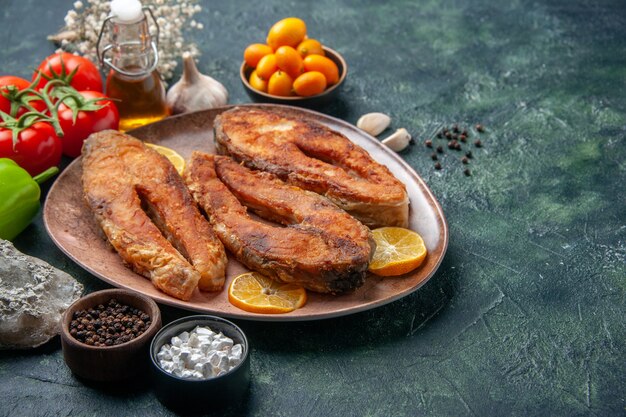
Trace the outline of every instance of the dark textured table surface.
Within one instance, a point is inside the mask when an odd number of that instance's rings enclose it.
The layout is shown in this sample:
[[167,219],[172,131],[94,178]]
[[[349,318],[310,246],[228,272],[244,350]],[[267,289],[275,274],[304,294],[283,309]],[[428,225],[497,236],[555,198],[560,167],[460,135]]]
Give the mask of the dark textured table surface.
[[[516,415],[527,416],[626,415],[625,293],[626,284],[626,3],[622,1],[563,0],[515,1],[359,1],[351,0],[303,2],[256,1],[205,2],[198,19],[206,27],[192,36],[202,50],[199,68],[223,82],[231,93],[231,103],[248,102],[236,73],[244,46],[263,39],[268,26],[280,18],[295,15],[307,20],[309,32],[343,54],[351,69],[339,100],[319,110],[353,123],[365,112],[384,111],[393,117],[393,128],[406,127],[418,141],[401,155],[424,178],[443,206],[450,228],[450,247],[438,272],[422,289],[398,302],[360,314],[316,322],[277,324],[238,321],[250,337],[252,378],[248,399],[226,415],[284,416]],[[0,353],[0,416],[119,415],[152,416],[173,414],[157,402],[147,382],[125,392],[106,391],[81,383],[65,367],[58,340],[36,350]],[[45,38],[60,27],[71,0],[0,0],[0,73],[26,76],[54,47]],[[442,126],[457,123],[472,126],[479,121],[486,126],[482,148],[473,150],[470,178],[465,176],[458,155],[446,149],[441,172],[434,170],[429,150],[422,143]],[[40,217],[14,242],[18,248],[72,274],[91,291],[108,287],[64,256],[48,238]],[[187,313],[164,307],[166,322]]]

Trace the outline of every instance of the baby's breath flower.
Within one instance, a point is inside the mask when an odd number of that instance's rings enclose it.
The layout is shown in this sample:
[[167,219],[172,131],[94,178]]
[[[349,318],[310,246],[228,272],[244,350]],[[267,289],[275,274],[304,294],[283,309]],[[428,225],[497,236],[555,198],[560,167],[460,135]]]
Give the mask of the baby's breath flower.
[[[192,56],[196,57],[201,53],[195,44],[185,42],[183,32],[189,26],[195,29],[202,30],[203,24],[192,19],[194,15],[202,10],[197,0],[144,0],[143,4],[151,8],[161,29],[161,34],[159,40],[159,71],[165,79],[171,79],[183,46]],[[55,35],[54,40],[61,46],[60,50],[81,54],[95,62],[99,61],[96,55],[96,42],[103,22],[110,12],[110,0],[78,0],[73,3],[73,9],[69,10],[64,18],[65,26],[58,35],[65,33],[74,33],[78,35],[71,39],[64,39]],[[156,33],[155,27],[151,27],[151,32]]]

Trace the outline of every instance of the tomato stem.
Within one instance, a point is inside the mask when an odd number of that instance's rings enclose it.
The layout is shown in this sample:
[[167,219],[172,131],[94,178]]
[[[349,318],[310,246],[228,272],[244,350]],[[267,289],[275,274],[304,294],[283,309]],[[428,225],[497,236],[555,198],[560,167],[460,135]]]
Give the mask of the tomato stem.
[[[61,74],[57,74],[49,67],[54,76],[50,77],[38,71],[36,77],[28,87],[22,90],[18,90],[12,86],[8,86],[6,90],[0,93],[11,102],[10,115],[0,111],[0,128],[5,128],[12,131],[13,148],[14,152],[19,139],[19,133],[38,122],[47,122],[51,124],[58,137],[63,137],[64,133],[59,120],[59,108],[64,103],[72,112],[72,120],[75,124],[79,111],[99,111],[103,106],[96,103],[109,99],[105,97],[86,99],[75,89],[69,84],[76,73],[77,68],[68,75],[63,60],[61,61],[62,69]],[[36,100],[41,101],[45,104],[48,114],[43,113],[29,103]],[[41,89],[37,89],[42,77],[49,81]],[[17,113],[22,106],[28,111],[17,119]]]

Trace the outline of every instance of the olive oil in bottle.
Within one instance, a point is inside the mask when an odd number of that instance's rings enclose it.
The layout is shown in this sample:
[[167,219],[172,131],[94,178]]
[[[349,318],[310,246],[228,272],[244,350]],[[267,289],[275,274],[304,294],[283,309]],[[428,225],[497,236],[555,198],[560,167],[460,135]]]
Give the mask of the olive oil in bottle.
[[[157,121],[169,115],[169,110],[166,103],[165,89],[157,70],[158,58],[158,26],[154,20],[153,24],[157,29],[155,36],[150,33],[148,20],[144,10],[151,11],[142,6],[139,0],[112,0],[111,5],[111,13],[104,22],[98,43],[98,54],[102,65],[108,72],[105,94],[114,100],[120,115],[120,130],[124,131]],[[106,46],[100,47],[106,33]]]
[[107,78],[106,87],[106,94],[110,97],[118,99],[116,103],[120,116],[120,121],[119,130],[125,131],[157,121],[169,115],[169,111],[165,99],[165,92],[158,73],[155,71],[144,78],[140,79],[125,76],[111,70]]

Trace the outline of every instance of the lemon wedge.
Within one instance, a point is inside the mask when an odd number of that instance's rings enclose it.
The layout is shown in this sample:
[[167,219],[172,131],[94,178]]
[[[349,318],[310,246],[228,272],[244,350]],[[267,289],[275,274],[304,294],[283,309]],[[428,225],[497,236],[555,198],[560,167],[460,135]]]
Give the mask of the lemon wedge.
[[174,166],[180,175],[182,175],[185,167],[185,161],[183,157],[175,151],[173,149],[159,145],[154,144],[150,143],[145,143],[145,145],[155,150],[159,153],[165,156]]
[[303,287],[293,284],[277,282],[256,272],[248,272],[240,275],[234,278],[229,287],[228,294],[230,303],[239,308],[248,312],[268,314],[278,314],[290,312],[305,305],[307,298],[306,291]]
[[421,236],[417,233],[408,229],[396,227],[382,227],[372,231],[373,237],[377,246],[372,260],[369,266],[369,271],[377,275],[384,276],[395,276],[405,274],[419,267],[423,262],[427,254],[427,250]]

